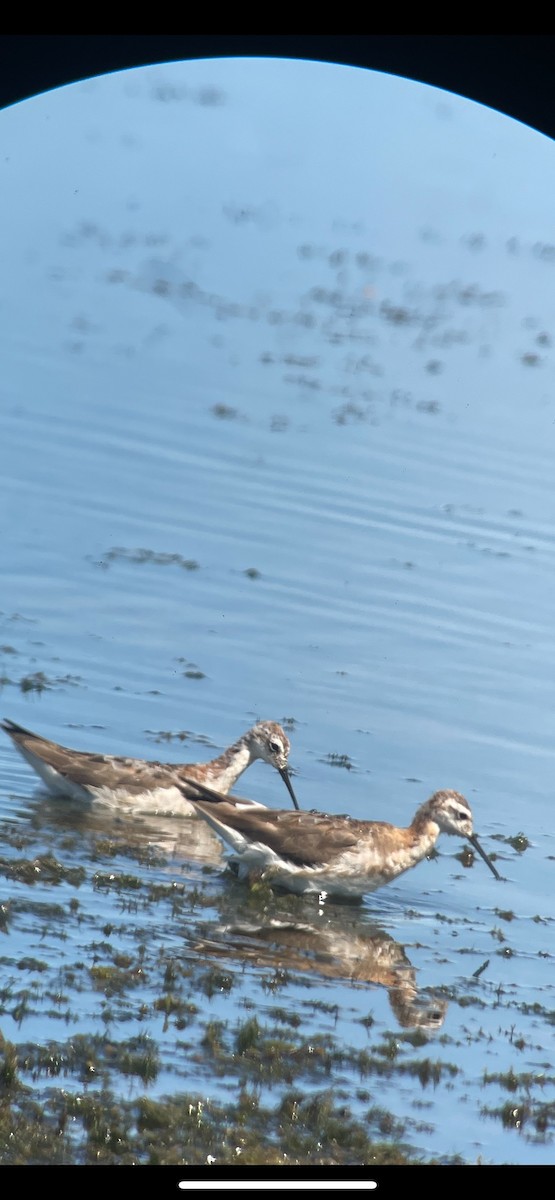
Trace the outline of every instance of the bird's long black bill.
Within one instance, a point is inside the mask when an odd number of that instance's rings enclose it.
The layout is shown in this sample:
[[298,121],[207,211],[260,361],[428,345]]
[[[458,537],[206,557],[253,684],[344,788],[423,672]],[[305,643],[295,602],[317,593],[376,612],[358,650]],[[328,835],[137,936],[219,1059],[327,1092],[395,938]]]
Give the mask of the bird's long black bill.
[[469,840],[473,846],[487,864],[494,875],[499,880],[502,878],[491,860],[480,844],[477,837],[474,834],[469,837]]
[[295,807],[298,811],[300,807],[296,798],[291,781],[287,768],[280,768],[279,772],[288,790],[292,800]]

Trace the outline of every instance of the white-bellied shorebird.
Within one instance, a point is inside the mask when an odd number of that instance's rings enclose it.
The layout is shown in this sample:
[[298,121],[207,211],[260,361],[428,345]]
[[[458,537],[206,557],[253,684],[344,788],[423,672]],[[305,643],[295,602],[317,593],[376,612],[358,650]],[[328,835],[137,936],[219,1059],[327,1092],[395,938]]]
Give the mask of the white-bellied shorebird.
[[362,820],[345,815],[333,815],[314,811],[273,810],[238,797],[223,796],[192,778],[187,783],[187,794],[197,810],[234,852],[231,860],[240,878],[258,877],[295,893],[317,893],[330,896],[359,897],[388,883],[429,855],[441,832],[465,837],[485,861],[496,878],[502,878],[474,834],[472,814],[467,800],[456,791],[440,790],[419,807],[408,827],[398,827],[386,822]]
[[297,809],[298,805],[288,771],[289,739],[280,725],[271,721],[258,722],[222,753],[211,761],[199,763],[168,763],[71,749],[33,733],[6,718],[0,724],[19,751],[50,791],[80,800],[94,800],[118,809],[170,811],[182,815],[194,815],[196,811],[187,798],[187,780],[199,781],[226,795],[244,771],[260,758],[271,765],[279,772]]

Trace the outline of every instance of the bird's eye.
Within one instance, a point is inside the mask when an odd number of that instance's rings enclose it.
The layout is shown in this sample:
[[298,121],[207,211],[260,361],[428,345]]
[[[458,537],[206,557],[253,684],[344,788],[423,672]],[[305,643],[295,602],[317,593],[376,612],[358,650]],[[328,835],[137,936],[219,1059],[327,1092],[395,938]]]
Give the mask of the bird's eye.
[[463,821],[468,819],[468,813],[467,813],[463,810],[458,810],[456,814],[456,816],[459,821]]
[[277,753],[281,752],[281,746],[278,742],[274,741],[270,741],[269,744],[270,751],[273,753]]

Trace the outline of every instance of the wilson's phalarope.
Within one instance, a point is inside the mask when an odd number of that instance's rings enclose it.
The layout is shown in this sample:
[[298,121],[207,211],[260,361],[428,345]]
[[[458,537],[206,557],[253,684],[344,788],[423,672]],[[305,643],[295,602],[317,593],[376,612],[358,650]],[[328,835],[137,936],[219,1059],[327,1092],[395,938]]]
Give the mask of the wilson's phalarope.
[[204,783],[225,795],[234,785],[243,772],[259,758],[275,767],[281,776],[297,809],[298,805],[288,771],[289,739],[280,725],[270,721],[258,722],[215,759],[204,763],[167,763],[74,750],[44,738],[7,719],[0,725],[26,760],[50,790],[80,800],[95,800],[119,809],[127,805],[136,811],[139,807],[195,816],[195,809],[187,798],[187,780]]
[[407,829],[386,822],[361,820],[344,815],[330,815],[315,811],[272,810],[237,797],[224,797],[194,779],[187,782],[187,794],[198,811],[234,852],[232,859],[240,878],[255,875],[292,892],[355,897],[379,888],[414,866],[429,854],[442,832],[465,836],[483,858],[496,878],[502,878],[474,835],[471,809],[467,800],[456,791],[439,791],[419,807]]

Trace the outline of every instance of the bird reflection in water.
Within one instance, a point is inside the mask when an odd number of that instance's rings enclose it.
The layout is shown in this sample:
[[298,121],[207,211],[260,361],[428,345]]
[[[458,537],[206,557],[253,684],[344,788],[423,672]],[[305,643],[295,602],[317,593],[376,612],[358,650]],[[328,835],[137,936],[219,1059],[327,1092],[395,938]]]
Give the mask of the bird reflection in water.
[[390,1005],[400,1026],[404,1028],[418,1028],[431,1033],[442,1026],[449,1002],[426,989],[419,991],[416,981],[416,972],[403,947],[393,937],[377,926],[331,918],[323,925],[274,917],[263,922],[237,920],[216,926],[212,936],[195,942],[195,953],[221,958],[228,958],[282,971],[309,972],[327,979],[381,986],[387,988]]

